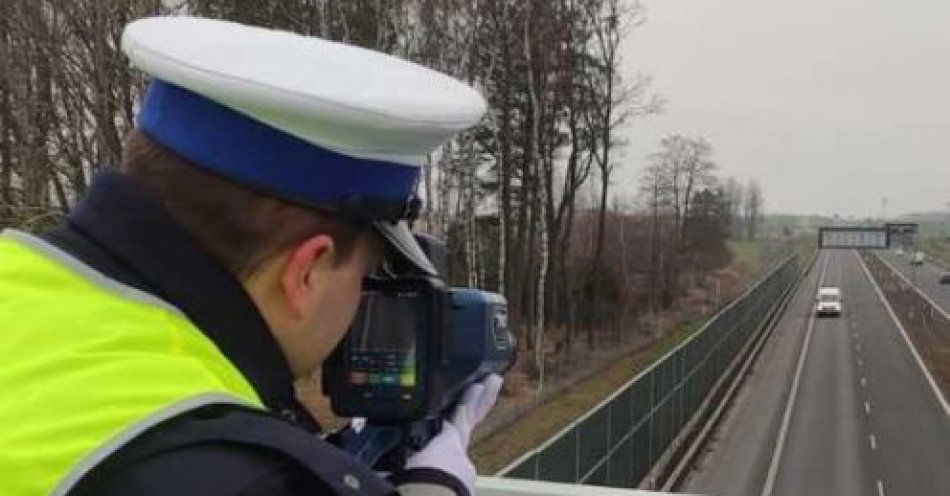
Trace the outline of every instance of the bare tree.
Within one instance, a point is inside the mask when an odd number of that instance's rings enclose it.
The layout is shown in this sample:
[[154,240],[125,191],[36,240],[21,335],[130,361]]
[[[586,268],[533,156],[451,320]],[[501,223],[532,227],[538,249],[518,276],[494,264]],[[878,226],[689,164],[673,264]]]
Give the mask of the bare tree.
[[623,86],[619,75],[620,47],[628,27],[640,26],[644,19],[645,9],[638,1],[628,2],[621,0],[598,0],[585,3],[585,11],[593,27],[592,71],[588,71],[588,84],[595,102],[591,107],[592,112],[588,114],[591,137],[597,145],[592,148],[594,160],[600,173],[600,197],[597,242],[593,257],[594,262],[601,260],[604,232],[604,225],[610,180],[616,164],[611,160],[611,152],[615,145],[614,130],[632,116],[641,116],[657,113],[662,109],[663,101],[657,96],[649,93],[651,82],[649,78],[641,76],[629,86]]
[[664,185],[670,197],[678,238],[681,239],[693,194],[697,189],[712,185],[714,178],[713,173],[717,167],[711,158],[712,150],[711,146],[704,138],[692,138],[677,134],[661,139],[659,151],[651,154],[650,159],[654,165],[664,170],[667,180]]
[[[691,211],[691,202],[696,190],[712,186],[715,181],[714,173],[716,166],[711,157],[712,151],[711,145],[703,138],[693,138],[677,134],[664,137],[660,143],[660,149],[649,156],[651,167],[646,171],[641,189],[654,188],[654,204],[668,205],[672,228],[667,233],[667,240],[662,244],[665,248],[654,253],[655,259],[661,259],[662,263],[654,266],[654,270],[662,270],[662,283],[664,304],[669,305],[673,294],[677,292],[683,267],[690,264],[690,258],[693,254],[686,249],[685,235]],[[655,239],[653,243],[661,243]]]
[[118,51],[121,29],[132,19],[162,11],[159,0],[126,0],[114,2],[79,0],[67,3],[49,0],[9,0],[0,7],[0,65],[0,146],[0,222],[38,230],[62,216],[85,189],[92,172],[102,166],[117,163],[121,153],[121,139],[133,123],[133,105],[141,93],[143,81],[130,70]]
[[670,185],[672,181],[669,168],[665,167],[662,162],[654,161],[644,171],[641,177],[640,192],[645,197],[650,219],[650,285],[652,289],[650,299],[652,312],[656,313],[666,303],[668,293],[663,276],[665,274],[666,248],[663,232],[662,221],[669,216],[673,203],[670,197]]
[[[594,272],[615,275],[606,246],[614,242],[609,229],[623,218],[609,209],[613,174],[618,165],[616,128],[626,120],[658,111],[661,102],[651,95],[650,78],[639,76],[625,82],[620,76],[622,37],[642,23],[644,10],[640,3],[621,0],[355,0],[344,2],[333,0],[178,0],[173,12],[238,21],[351,43],[390,53],[451,74],[480,90],[489,102],[488,116],[473,129],[453,139],[426,160],[419,190],[427,205],[423,223],[426,230],[449,239],[450,282],[497,289],[509,299],[511,324],[525,345],[543,349],[545,328],[567,326],[569,343],[578,329],[586,325],[590,344],[600,322],[614,318],[614,311],[603,304],[596,323],[592,313],[580,314],[607,284]],[[134,18],[165,12],[161,0],[8,0],[0,3],[0,224],[40,229],[59,219],[84,192],[96,171],[119,162],[123,137],[134,124],[136,106],[146,82],[118,52],[122,27]],[[588,187],[594,188],[594,199],[588,206],[581,197]],[[589,287],[587,303],[576,297]]]
[[743,211],[744,193],[743,185],[733,177],[729,177],[722,185],[724,196],[724,200],[727,205],[730,227],[730,236],[737,237],[744,235],[745,229],[742,215]]
[[756,238],[760,230],[763,214],[763,206],[764,200],[759,183],[753,179],[749,181],[746,190],[744,210],[745,216],[746,237],[751,240]]

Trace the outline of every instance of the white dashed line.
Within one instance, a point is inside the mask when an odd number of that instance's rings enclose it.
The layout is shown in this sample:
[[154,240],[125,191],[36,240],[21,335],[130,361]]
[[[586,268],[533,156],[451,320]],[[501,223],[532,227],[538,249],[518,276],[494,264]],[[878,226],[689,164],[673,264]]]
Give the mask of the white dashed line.
[[863,359],[862,361],[859,357],[857,360],[857,364],[859,367],[863,366]]
[[885,494],[883,484],[883,480],[879,479],[877,481],[877,485],[878,495],[881,496],[885,496]]
[[870,444],[872,450],[877,450],[877,443],[876,438],[874,434],[870,434],[869,436],[869,440]]
[[861,347],[860,344],[855,344],[855,350],[858,352],[860,352]]
[[865,401],[864,404],[866,414],[870,415],[870,406],[869,402]]
[[865,377],[861,377],[860,379],[860,383],[862,388],[865,387],[867,382]]

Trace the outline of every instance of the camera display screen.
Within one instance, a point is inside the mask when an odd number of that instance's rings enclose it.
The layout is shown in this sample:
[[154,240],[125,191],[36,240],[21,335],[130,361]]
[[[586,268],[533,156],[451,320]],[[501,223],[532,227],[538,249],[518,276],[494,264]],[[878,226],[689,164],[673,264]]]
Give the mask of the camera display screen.
[[355,320],[352,327],[348,381],[354,385],[376,386],[413,387],[416,383],[416,336],[414,331],[425,323],[420,322],[419,308],[412,301],[420,296],[416,291],[393,292],[365,291]]

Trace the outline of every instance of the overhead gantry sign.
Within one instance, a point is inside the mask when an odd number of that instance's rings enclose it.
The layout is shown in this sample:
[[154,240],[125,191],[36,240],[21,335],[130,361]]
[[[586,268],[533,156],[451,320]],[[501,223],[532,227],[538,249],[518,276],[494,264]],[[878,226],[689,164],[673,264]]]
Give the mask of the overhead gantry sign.
[[889,229],[882,227],[821,227],[819,230],[819,248],[866,249],[885,249],[889,247]]
[[889,233],[889,245],[892,247],[896,246],[907,249],[911,249],[915,251],[918,244],[918,235],[919,227],[918,223],[886,223],[885,226]]

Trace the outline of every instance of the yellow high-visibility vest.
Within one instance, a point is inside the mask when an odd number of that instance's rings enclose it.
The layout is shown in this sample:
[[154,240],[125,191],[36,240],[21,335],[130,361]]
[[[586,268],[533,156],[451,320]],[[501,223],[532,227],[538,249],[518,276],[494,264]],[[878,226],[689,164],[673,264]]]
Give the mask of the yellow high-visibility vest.
[[231,403],[264,408],[252,386],[218,348],[177,309],[154,296],[116,282],[41,239],[9,229],[0,234],[0,494],[10,496],[64,495],[89,470],[148,428],[191,409],[214,403]]

